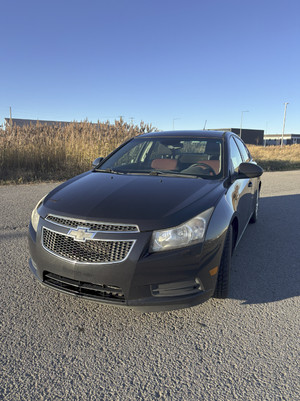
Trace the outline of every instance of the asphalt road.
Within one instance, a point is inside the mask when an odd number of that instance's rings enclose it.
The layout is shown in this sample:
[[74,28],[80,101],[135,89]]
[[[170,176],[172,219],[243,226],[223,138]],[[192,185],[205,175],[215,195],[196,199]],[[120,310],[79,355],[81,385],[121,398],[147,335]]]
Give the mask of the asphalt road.
[[9,186],[0,186],[0,208],[1,212],[0,231],[0,400],[212,400],[216,401],[247,400],[300,400],[299,367],[300,253],[300,171],[264,174],[259,219],[257,223],[248,227],[233,258],[230,297],[226,301],[212,299],[194,308],[172,312],[144,314],[125,309],[105,306],[52,291],[39,285],[29,272],[26,231],[31,212],[37,201],[56,185],[52,184]]

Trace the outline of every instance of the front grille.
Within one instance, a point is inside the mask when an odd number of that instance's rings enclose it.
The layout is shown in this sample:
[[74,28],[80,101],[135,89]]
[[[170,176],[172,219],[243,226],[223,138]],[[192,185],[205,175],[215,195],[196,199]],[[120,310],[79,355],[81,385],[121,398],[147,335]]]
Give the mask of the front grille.
[[127,258],[133,246],[134,241],[123,241],[101,240],[87,240],[84,242],[75,241],[72,237],[58,233],[43,227],[43,245],[45,249],[61,257],[78,262],[87,263],[109,263],[120,262]]
[[121,288],[116,286],[101,284],[95,284],[83,282],[71,279],[64,277],[48,272],[44,272],[44,283],[50,286],[61,290],[66,292],[91,298],[99,300],[104,300],[112,302],[121,303],[125,303],[125,298]]
[[138,232],[139,230],[136,225],[130,225],[114,224],[94,222],[88,221],[84,221],[75,219],[71,219],[53,215],[49,215],[45,218],[47,220],[60,225],[73,228],[81,227],[85,227],[89,228],[93,231],[116,232]]

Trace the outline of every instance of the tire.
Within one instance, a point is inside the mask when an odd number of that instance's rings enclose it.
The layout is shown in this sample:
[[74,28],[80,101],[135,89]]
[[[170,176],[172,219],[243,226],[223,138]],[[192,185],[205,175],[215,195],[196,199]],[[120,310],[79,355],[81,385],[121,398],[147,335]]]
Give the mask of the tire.
[[253,224],[254,222],[255,224],[258,218],[259,201],[259,190],[257,190],[256,195],[256,200],[253,213],[249,221],[249,223]]
[[232,252],[232,226],[230,225],[228,229],[225,241],[221,260],[218,275],[217,281],[214,293],[214,298],[223,298],[223,299],[228,297],[230,277],[231,260]]

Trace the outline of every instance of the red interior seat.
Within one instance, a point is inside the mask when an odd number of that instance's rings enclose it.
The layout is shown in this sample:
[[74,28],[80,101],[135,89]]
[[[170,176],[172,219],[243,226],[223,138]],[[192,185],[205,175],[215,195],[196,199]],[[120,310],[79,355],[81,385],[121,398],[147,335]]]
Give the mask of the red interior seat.
[[154,159],[151,164],[151,168],[163,170],[175,170],[177,166],[177,160],[175,159]]

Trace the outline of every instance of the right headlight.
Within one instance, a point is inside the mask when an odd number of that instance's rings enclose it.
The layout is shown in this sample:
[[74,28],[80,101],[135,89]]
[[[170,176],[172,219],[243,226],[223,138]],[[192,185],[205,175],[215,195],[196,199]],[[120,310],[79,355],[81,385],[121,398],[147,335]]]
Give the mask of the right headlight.
[[152,238],[150,247],[150,251],[156,252],[184,247],[192,245],[203,241],[208,224],[210,218],[214,208],[213,207],[196,216],[190,220],[176,227],[170,228],[165,230],[153,231]]
[[40,215],[39,217],[38,209],[42,203],[44,199],[47,195],[45,195],[37,204],[33,211],[32,210],[31,219],[31,223],[35,231],[37,231],[39,220]]

